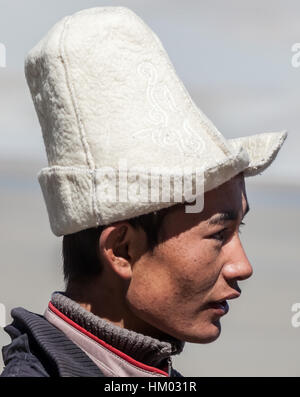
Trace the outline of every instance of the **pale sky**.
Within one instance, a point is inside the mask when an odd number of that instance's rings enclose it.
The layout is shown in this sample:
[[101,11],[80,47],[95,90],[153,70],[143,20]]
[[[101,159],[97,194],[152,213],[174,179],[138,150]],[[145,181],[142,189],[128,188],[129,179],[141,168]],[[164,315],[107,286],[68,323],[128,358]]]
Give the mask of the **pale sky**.
[[99,6],[116,5],[127,6],[137,13],[157,33],[168,52],[177,72],[197,104],[227,138],[288,129],[289,135],[276,161],[265,173],[266,179],[300,183],[300,101],[300,68],[293,68],[291,64],[292,53],[291,48],[293,44],[300,41],[300,2],[288,0],[266,1],[212,0],[201,1],[195,0],[176,1],[158,0],[145,1],[139,0],[100,1],[82,0],[22,0],[0,0],[0,43],[5,44],[7,53],[7,68],[0,68],[0,159],[37,159],[46,163],[46,158],[40,129],[23,73],[23,64],[25,55],[59,19],[82,9]]

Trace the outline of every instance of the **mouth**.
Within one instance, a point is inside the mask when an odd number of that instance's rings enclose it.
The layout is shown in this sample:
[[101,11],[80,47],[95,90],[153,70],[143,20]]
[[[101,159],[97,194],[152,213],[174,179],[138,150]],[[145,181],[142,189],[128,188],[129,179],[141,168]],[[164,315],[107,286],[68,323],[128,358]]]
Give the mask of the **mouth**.
[[224,299],[213,302],[208,303],[207,307],[210,309],[214,310],[215,313],[222,316],[223,315],[225,315],[229,310],[229,306],[228,304],[226,299],[237,299],[240,295],[240,291],[235,293],[228,296]]
[[221,316],[226,314],[229,310],[229,306],[226,300],[218,302],[213,302],[208,304],[208,308],[212,309],[215,312]]

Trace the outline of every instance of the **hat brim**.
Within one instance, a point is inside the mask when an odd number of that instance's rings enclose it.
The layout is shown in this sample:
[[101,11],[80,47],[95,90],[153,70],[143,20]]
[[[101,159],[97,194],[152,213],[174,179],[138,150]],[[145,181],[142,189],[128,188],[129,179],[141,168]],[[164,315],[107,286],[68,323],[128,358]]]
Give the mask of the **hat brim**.
[[236,151],[242,147],[247,153],[250,161],[248,167],[243,171],[245,177],[254,176],[260,174],[267,168],[268,168],[275,159],[287,136],[287,131],[283,131],[277,132],[262,133],[254,135],[232,139],[228,140]]

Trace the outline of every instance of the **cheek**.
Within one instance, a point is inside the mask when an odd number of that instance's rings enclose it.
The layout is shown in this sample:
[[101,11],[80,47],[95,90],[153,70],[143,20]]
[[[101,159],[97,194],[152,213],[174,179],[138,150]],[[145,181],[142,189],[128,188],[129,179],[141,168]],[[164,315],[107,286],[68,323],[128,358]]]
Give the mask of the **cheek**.
[[193,243],[180,245],[168,243],[152,256],[146,255],[139,260],[135,265],[132,278],[126,296],[126,302],[132,313],[138,318],[158,329],[180,339],[200,343],[205,343],[218,337],[220,331],[217,325],[212,324],[213,318],[202,308],[210,299],[210,295],[216,284],[221,270],[219,254],[211,242],[197,241],[197,244]]
[[157,261],[155,257],[147,256],[140,259],[135,265],[133,272],[132,277],[127,293],[127,300],[138,309],[142,310],[147,308],[161,306],[163,302],[166,302],[171,293],[173,284],[171,274],[162,262]]
[[155,250],[153,256],[146,256],[140,260],[133,272],[133,277],[128,292],[128,299],[141,309],[146,307],[150,308],[159,305],[161,309],[176,305],[199,305],[200,301],[208,294],[215,284],[219,276],[220,271],[219,260],[219,253],[211,241],[201,240],[194,241],[191,237],[188,242],[177,239],[171,240],[163,244],[159,249]]
[[180,261],[176,267],[175,277],[177,282],[178,287],[183,295],[189,296],[197,294],[204,294],[210,290],[215,284],[219,276],[221,269],[220,252],[212,241],[208,240],[194,241],[191,237],[182,250],[181,249]]

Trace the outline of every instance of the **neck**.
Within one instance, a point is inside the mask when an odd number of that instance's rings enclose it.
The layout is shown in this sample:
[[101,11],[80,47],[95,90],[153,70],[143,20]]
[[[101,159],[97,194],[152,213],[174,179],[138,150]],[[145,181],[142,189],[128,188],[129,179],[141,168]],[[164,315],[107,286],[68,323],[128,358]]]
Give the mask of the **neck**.
[[103,277],[90,282],[82,283],[82,280],[79,284],[75,282],[69,284],[65,293],[69,298],[76,302],[87,311],[119,327],[123,328],[155,338],[163,340],[167,335],[165,333],[134,315],[126,303],[126,291],[123,291],[124,287],[117,285],[114,289],[114,287],[107,288],[107,285],[112,285],[112,283],[103,282]]

